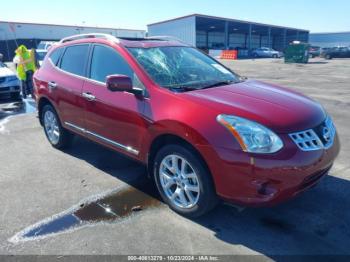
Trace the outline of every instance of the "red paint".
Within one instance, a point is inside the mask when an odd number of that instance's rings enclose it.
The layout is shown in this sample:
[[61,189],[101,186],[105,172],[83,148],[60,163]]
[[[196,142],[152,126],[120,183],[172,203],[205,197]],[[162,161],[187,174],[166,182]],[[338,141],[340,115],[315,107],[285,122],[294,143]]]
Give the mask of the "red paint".
[[[65,124],[66,121],[139,151],[137,155],[122,149],[113,147],[86,133],[80,134],[142,162],[147,164],[149,152],[153,141],[158,137],[165,134],[172,134],[185,140],[195,147],[206,162],[213,177],[217,194],[226,200],[245,205],[268,205],[284,201],[314,185],[330,168],[339,152],[339,141],[337,135],[332,147],[327,150],[320,150],[308,152],[301,151],[287,134],[315,127],[323,122],[326,116],[321,106],[314,101],[296,92],[274,85],[252,80],[233,85],[181,93],[175,93],[156,85],[123,46],[146,47],[174,45],[174,42],[158,41],[132,41],[122,40],[119,44],[101,39],[85,39],[66,43],[60,46],[70,45],[74,43],[98,43],[110,46],[120,53],[132,68],[146,88],[149,95],[144,99],[130,93],[109,91],[104,84],[67,74],[56,68],[46,59],[42,68],[35,73],[35,81],[37,102],[46,97],[54,105],[65,128],[78,132]],[[251,154],[243,152],[237,141],[233,137],[223,126],[217,123],[216,118],[220,114],[230,114],[246,118],[261,123],[279,135],[284,144],[283,149],[273,154]],[[84,91],[96,96],[96,101],[88,101],[81,96]],[[55,81],[59,87],[52,90],[48,87],[48,81]]]

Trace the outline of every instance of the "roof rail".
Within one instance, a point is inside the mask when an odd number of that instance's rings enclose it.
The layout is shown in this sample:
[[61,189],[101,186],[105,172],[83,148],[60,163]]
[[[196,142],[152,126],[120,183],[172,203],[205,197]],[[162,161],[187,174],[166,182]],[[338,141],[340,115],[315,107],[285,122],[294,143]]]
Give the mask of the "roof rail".
[[81,39],[94,38],[101,38],[117,42],[119,42],[119,39],[113,36],[114,35],[99,33],[90,33],[86,34],[80,34],[71,36],[61,39],[59,43],[63,43],[67,42]]

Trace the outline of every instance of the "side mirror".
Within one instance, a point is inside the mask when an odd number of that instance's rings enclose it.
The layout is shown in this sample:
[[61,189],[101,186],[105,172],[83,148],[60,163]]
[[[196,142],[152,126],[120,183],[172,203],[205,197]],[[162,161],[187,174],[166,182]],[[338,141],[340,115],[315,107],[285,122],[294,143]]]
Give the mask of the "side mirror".
[[137,96],[142,96],[143,94],[143,90],[139,88],[135,88],[133,87],[131,78],[125,75],[109,75],[111,76],[107,76],[106,85],[107,85],[107,89],[111,91],[112,92],[127,92],[135,94]]

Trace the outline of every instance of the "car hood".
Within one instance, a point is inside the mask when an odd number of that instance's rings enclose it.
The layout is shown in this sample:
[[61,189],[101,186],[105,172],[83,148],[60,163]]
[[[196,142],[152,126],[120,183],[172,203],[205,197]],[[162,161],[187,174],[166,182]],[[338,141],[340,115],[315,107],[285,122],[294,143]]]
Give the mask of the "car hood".
[[9,68],[5,67],[1,67],[0,70],[0,77],[14,76],[15,75]]
[[278,133],[287,133],[309,129],[319,125],[326,117],[325,113],[321,105],[313,100],[297,92],[275,85],[253,80],[247,80],[247,81],[236,84],[207,89],[192,91],[184,94],[189,99],[204,106],[209,107],[217,111],[218,114],[228,114],[243,117],[260,123],[268,127]]

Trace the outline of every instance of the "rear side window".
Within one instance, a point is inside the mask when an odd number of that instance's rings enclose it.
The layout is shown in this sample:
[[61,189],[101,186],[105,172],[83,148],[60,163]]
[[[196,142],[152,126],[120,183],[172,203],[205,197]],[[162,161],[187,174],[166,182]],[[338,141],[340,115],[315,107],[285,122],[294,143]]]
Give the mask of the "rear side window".
[[91,63],[90,76],[91,79],[101,82],[105,82],[107,76],[115,74],[119,74],[129,76],[134,81],[134,73],[126,61],[113,49],[108,47],[98,45],[94,47],[92,59]]
[[62,50],[62,48],[59,48],[55,50],[50,54],[49,58],[54,65],[57,66],[59,59],[62,53],[63,48]]
[[60,68],[63,70],[76,75],[83,76],[85,75],[85,68],[86,62],[88,55],[88,50],[89,46],[87,45],[77,45],[73,46],[67,47],[65,52],[61,60],[61,64]]

